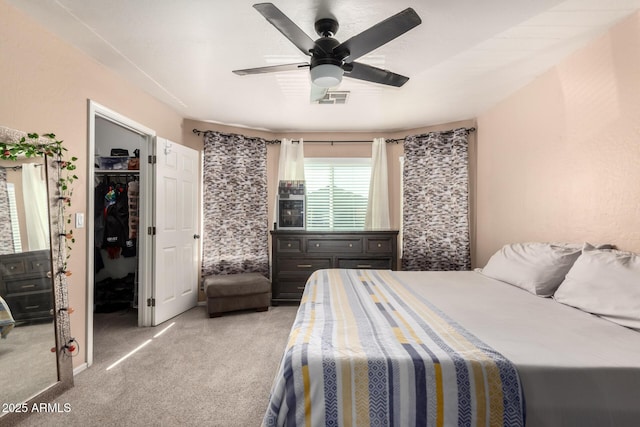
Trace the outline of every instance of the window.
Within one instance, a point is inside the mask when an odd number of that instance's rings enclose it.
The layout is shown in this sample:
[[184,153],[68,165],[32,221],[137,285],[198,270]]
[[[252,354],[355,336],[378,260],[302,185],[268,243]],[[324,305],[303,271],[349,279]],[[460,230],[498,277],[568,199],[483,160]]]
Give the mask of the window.
[[371,168],[371,158],[305,158],[305,176],[306,184],[307,216],[306,225],[307,229],[359,230],[364,229],[366,216]]

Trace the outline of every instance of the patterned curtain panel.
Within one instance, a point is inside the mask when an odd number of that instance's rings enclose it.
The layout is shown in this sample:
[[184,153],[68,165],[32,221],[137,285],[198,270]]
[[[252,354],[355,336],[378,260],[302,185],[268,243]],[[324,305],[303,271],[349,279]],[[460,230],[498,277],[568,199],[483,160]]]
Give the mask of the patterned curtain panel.
[[266,151],[266,140],[219,133],[209,131],[204,134],[204,163],[203,167],[204,189],[204,207],[203,258],[202,275],[254,272],[262,273],[268,276],[268,228]]
[[402,269],[407,270],[469,270],[471,266],[470,259],[468,185],[468,156],[467,129],[459,129],[453,132],[431,133],[426,135],[406,137],[404,146],[403,196],[404,200],[403,215],[403,248]]
[[9,203],[7,188],[6,170],[0,166],[0,254],[7,254],[14,253],[12,226],[10,214]]

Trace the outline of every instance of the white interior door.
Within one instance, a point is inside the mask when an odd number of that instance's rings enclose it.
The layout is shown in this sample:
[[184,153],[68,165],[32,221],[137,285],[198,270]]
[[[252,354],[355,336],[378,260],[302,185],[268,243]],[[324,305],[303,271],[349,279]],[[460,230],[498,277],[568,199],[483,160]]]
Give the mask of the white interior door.
[[153,297],[155,301],[152,318],[152,324],[157,325],[197,305],[198,289],[198,188],[199,156],[197,151],[162,138],[157,138],[156,150],[155,201],[154,284]]

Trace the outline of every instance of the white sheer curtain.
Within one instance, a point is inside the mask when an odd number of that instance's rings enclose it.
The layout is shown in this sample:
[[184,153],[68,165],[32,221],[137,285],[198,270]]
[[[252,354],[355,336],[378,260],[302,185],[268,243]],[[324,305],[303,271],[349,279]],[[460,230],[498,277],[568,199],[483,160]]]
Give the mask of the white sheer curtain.
[[[283,138],[280,145],[280,152],[278,168],[278,179],[275,186],[277,186],[280,180],[305,180],[304,169],[304,149],[303,140],[301,137],[297,143],[290,139]],[[273,219],[272,223],[277,222],[277,190],[274,203]]]
[[367,212],[365,222],[365,229],[390,229],[389,207],[388,184],[386,145],[384,138],[374,138],[372,146],[371,176]]
[[30,251],[49,248],[49,228],[48,223],[49,219],[48,204],[48,199],[45,179],[43,177],[43,166],[35,163],[24,163],[22,166],[22,179],[24,198],[26,227],[28,246]]

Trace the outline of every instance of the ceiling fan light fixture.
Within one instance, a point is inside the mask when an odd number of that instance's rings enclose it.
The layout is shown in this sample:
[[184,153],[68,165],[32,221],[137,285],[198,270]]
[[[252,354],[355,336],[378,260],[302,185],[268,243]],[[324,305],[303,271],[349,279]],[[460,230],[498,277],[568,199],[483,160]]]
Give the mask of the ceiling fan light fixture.
[[317,86],[325,88],[334,87],[338,85],[341,82],[344,71],[341,67],[331,64],[320,64],[310,69],[311,81]]

